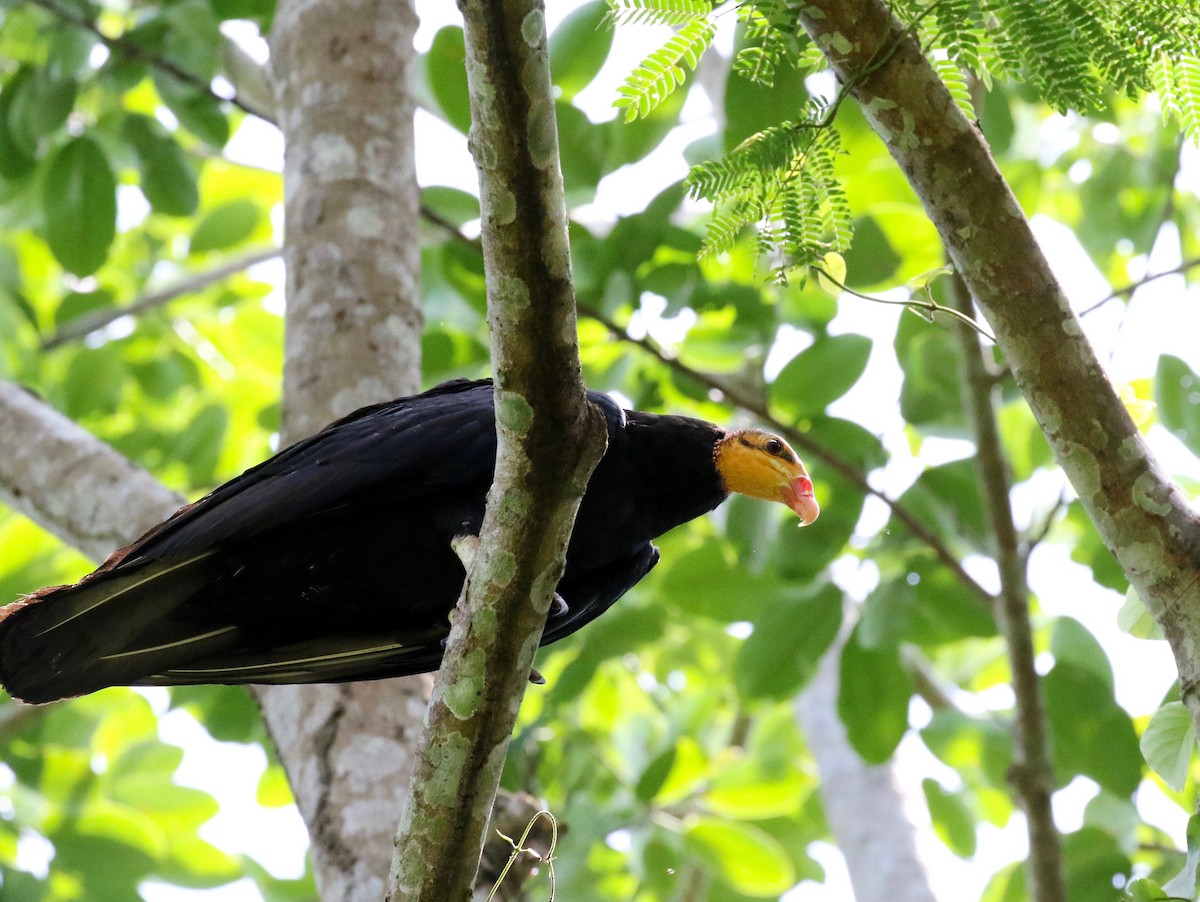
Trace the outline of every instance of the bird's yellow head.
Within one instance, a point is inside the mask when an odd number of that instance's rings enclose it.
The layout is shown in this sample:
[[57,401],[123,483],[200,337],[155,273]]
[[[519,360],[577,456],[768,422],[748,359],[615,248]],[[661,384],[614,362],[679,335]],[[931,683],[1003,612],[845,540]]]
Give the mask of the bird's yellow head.
[[820,509],[813,492],[813,484],[804,466],[788,443],[778,436],[756,429],[734,431],[718,441],[714,452],[716,468],[727,490],[759,499],[784,503],[801,518],[801,526],[808,525],[817,519]]

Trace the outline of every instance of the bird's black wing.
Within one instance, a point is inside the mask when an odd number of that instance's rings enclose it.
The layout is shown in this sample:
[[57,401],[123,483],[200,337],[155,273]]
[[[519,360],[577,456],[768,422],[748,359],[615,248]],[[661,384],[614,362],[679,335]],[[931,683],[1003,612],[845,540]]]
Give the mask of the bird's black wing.
[[[247,567],[258,567],[275,536],[297,536],[307,528],[330,544],[348,540],[328,525],[355,530],[359,511],[412,510],[410,528],[419,529],[417,519],[437,512],[439,495],[458,486],[480,484],[479,501],[495,466],[495,434],[491,382],[459,382],[410,398],[366,408],[293,445],[174,515],[76,585],[43,590],[0,611],[0,678],[13,695],[31,701],[45,701],[120,683],[187,682],[301,682],[351,678],[381,656],[430,651],[428,612],[420,611],[412,630],[383,642],[374,635],[290,636],[283,648],[265,647],[261,638],[248,645],[237,612],[260,604],[260,598],[221,599],[212,586],[238,585]],[[287,612],[279,630],[286,635],[292,619],[321,625],[324,614],[301,598],[279,600],[266,616]],[[200,660],[215,664],[210,673],[174,679],[163,672]],[[320,598],[336,616],[338,598]],[[259,557],[239,557],[238,550],[252,549]],[[398,596],[404,573],[395,574]]]
[[363,408],[292,445],[181,510],[119,554],[119,563],[126,567],[146,560],[198,553],[337,509],[383,493],[394,502],[447,485],[459,485],[492,476],[496,444],[491,380],[456,380],[419,395]]

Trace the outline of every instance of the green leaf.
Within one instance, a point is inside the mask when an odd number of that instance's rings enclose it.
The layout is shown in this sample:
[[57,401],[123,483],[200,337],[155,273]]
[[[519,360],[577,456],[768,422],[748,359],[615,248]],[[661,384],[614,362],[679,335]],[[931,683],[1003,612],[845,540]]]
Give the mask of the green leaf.
[[11,106],[7,111],[8,126],[16,142],[29,153],[34,154],[40,139],[57,131],[65,122],[75,103],[78,84],[73,78],[63,78],[47,68],[41,67],[34,71],[32,78],[22,85],[23,89],[13,97]]
[[846,268],[854,286],[860,290],[888,282],[893,279],[902,261],[887,236],[873,216],[856,218],[854,225],[854,242],[844,255]]
[[425,55],[426,81],[438,106],[447,122],[465,135],[469,130],[471,120],[465,64],[465,44],[463,30],[457,26],[446,26],[437,32],[428,51]]
[[561,164],[564,186],[570,198],[590,200],[603,173],[603,165],[607,153],[606,142],[608,132],[595,126],[582,111],[564,101],[558,101],[555,105],[560,144],[562,149]]
[[224,885],[240,878],[244,875],[238,859],[191,833],[173,833],[168,838],[169,845],[166,858],[156,866],[156,875],[175,884],[194,889],[204,889]]
[[1116,839],[1103,830],[1091,827],[1085,827],[1063,837],[1063,859],[1068,902],[1088,902],[1111,899],[1114,893],[1114,880],[1129,874],[1132,864],[1129,859],[1118,847]]
[[692,615],[697,615],[728,623],[756,618],[774,595],[769,580],[753,576],[740,568],[727,547],[718,542],[709,542],[673,559],[660,584],[661,593],[671,605]]
[[728,766],[720,767],[711,777],[701,799],[704,806],[715,814],[727,818],[743,820],[759,820],[787,816],[797,812],[808,792],[814,785],[814,778],[793,761],[776,765],[749,758]]
[[122,125],[122,135],[133,148],[138,158],[141,170],[141,190],[154,211],[173,216],[189,216],[195,212],[199,202],[199,195],[196,176],[178,144],[156,121],[145,116],[128,115]]
[[928,777],[921,782],[934,830],[942,841],[957,855],[963,858],[971,858],[975,855],[977,841],[976,826],[970,810],[964,801],[961,794],[947,791],[936,781]]
[[1148,878],[1142,878],[1131,881],[1127,887],[1127,891],[1132,902],[1160,902],[1160,900],[1167,900],[1171,898],[1156,882]]
[[755,622],[754,632],[745,640],[734,661],[734,684],[744,698],[789,699],[812,677],[822,655],[836,636],[842,621],[842,593],[836,587],[827,585],[808,597],[793,599],[781,595],[769,602]]
[[997,786],[1006,786],[1007,773],[1013,760],[1013,743],[1011,733],[995,720],[972,717],[952,709],[945,709],[935,713],[929,724],[919,732],[922,740],[933,754],[944,763],[965,776],[973,778],[977,775]]
[[1196,751],[1197,739],[1194,725],[1190,714],[1182,702],[1172,701],[1165,704],[1154,713],[1142,734],[1140,741],[1141,752],[1147,764],[1176,792],[1182,792],[1185,788],[1192,758]]
[[112,293],[107,290],[99,289],[94,291],[82,292],[68,292],[62,299],[55,309],[54,316],[54,322],[56,327],[60,328],[66,323],[76,318],[101,310],[107,310],[113,306],[114,300]]
[[109,344],[93,349],[83,348],[71,358],[63,388],[65,395],[65,404],[67,415],[75,419],[92,414],[106,414],[114,412],[120,405],[126,378],[126,370],[124,360],[120,352]]
[[228,425],[229,416],[225,408],[213,402],[202,408],[192,419],[175,441],[172,450],[174,457],[186,463],[192,483],[202,485],[211,483],[221,449],[221,443]]
[[956,361],[958,350],[953,334],[940,324],[934,324],[908,310],[900,318],[894,345],[904,377],[901,387],[901,413],[908,422],[915,425],[937,424],[960,432],[965,426],[964,412],[960,399]]
[[52,157],[47,173],[44,190],[47,241],[54,255],[65,269],[79,276],[91,275],[104,263],[116,230],[116,182],[107,158],[99,145],[87,135],[70,140]]
[[674,766],[676,757],[676,744],[671,746],[651,760],[642,773],[635,786],[635,795],[640,802],[647,805],[656,797],[666,783]]
[[219,741],[244,743],[258,740],[264,735],[260,712],[244,686],[173,686],[171,693],[173,707],[182,707],[188,710],[207,730],[212,737]]
[[[964,459],[925,469],[915,483],[901,495],[900,502],[916,517],[945,536],[972,540],[977,547],[986,548],[989,534],[979,489],[974,459]],[[904,526],[897,523],[893,529],[898,537],[908,535]]]
[[[269,20],[273,13],[276,6],[273,0],[210,0],[213,11],[222,20],[234,19]],[[268,29],[263,28],[264,35]]]
[[1193,814],[1188,821],[1186,832],[1187,842],[1187,853],[1185,866],[1179,873],[1162,887],[1169,896],[1180,897],[1190,900],[1200,897],[1200,815]]
[[294,799],[287,777],[286,773],[281,765],[277,763],[271,763],[264,771],[259,780],[256,792],[256,800],[259,805],[269,808],[279,807],[292,804]]
[[27,67],[20,67],[0,88],[0,177],[6,180],[13,181],[23,178],[33,170],[36,164],[34,148],[28,146],[8,123],[14,106],[32,81],[32,70]]
[[771,386],[771,401],[794,418],[810,417],[823,413],[828,404],[845,394],[859,379],[867,365],[872,344],[869,338],[855,334],[819,337],[811,346],[794,357],[780,372]]
[[1159,417],[1164,426],[1168,429],[1195,454],[1200,455],[1200,379],[1182,359],[1164,353],[1159,359],[1155,383],[1155,396],[1158,406]]
[[1120,629],[1136,638],[1148,640],[1160,640],[1164,639],[1162,628],[1146,608],[1139,595],[1131,585],[1126,592],[1124,601],[1117,614],[1117,622]]
[[791,859],[778,841],[765,832],[751,825],[706,817],[698,817],[689,823],[684,835],[685,843],[693,852],[713,866],[718,877],[732,889],[747,896],[761,898],[777,896],[794,885],[795,873]]
[[194,254],[205,253],[232,247],[246,240],[254,231],[258,225],[262,212],[257,204],[249,200],[234,200],[221,205],[209,212],[197,225],[193,231],[189,246],[189,253]]
[[230,125],[220,103],[212,94],[180,81],[173,76],[154,68],[153,77],[156,89],[166,105],[176,117],[181,125],[201,140],[218,150],[224,147],[230,136]]
[[150,817],[168,834],[180,831],[192,830],[213,817],[219,811],[219,805],[209,794],[198,789],[178,785],[164,779],[160,774],[129,775],[113,783],[112,792],[113,798]]
[[569,101],[590,83],[603,66],[610,50],[613,38],[613,28],[605,23],[608,5],[598,0],[579,6],[561,22],[550,37],[548,49],[553,83],[562,91],[562,98]]
[[1111,693],[1114,687],[1112,667],[1104,650],[1096,638],[1078,621],[1069,617],[1061,617],[1054,624],[1050,647],[1050,651],[1057,663],[1069,663],[1089,672],[1102,681],[1107,690]]
[[455,188],[434,185],[423,187],[421,191],[421,203],[435,212],[442,218],[460,227],[466,223],[480,218],[479,200],[475,195]]
[[839,675],[838,714],[846,728],[848,738],[858,753],[869,763],[881,764],[890,757],[908,728],[908,708],[913,689],[912,677],[903,665],[898,648],[871,650],[862,645],[857,627],[842,650]]
[[629,122],[647,115],[681,86],[687,79],[687,70],[694,70],[715,35],[716,29],[707,18],[695,18],[684,25],[661,47],[645,58],[633,71],[619,89],[614,106],[625,109],[625,120]]
[[1063,786],[1075,775],[1086,775],[1119,798],[1133,794],[1141,781],[1143,764],[1137,736],[1128,713],[1117,705],[1113,697],[1110,673],[1107,680],[1089,665],[1068,659],[1058,661],[1042,681],[1048,723],[1050,727],[1057,780]]

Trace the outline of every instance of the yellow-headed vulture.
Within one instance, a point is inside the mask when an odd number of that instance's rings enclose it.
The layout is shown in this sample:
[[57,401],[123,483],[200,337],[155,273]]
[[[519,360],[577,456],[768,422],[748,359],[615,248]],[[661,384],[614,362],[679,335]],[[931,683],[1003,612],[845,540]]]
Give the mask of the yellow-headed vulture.
[[[364,408],[291,446],[176,513],[73,586],[46,588],[0,609],[0,679],[13,696],[36,703],[87,693],[110,685],[148,685],[336,682],[411,674],[437,669],[465,572],[451,541],[478,533],[497,454],[491,381],[458,380],[416,396]],[[607,420],[608,446],[581,503],[543,644],[568,635],[604,612],[654,566],[659,555],[651,539],[714,508],[732,491],[787,504],[808,524],[819,512],[807,473],[786,441],[756,429],[730,432],[701,420],[621,410],[606,394],[591,393]]]

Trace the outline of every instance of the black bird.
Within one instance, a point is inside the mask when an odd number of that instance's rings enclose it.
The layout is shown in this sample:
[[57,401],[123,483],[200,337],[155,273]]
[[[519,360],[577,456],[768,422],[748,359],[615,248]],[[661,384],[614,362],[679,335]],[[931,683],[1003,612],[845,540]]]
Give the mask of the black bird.
[[[334,682],[389,677],[437,669],[465,571],[451,543],[478,534],[497,456],[492,382],[457,380],[421,394],[361,409],[275,455],[159,524],[75,585],[45,588],[0,609],[0,679],[12,696],[34,704],[79,695],[113,685],[152,685]],[[785,440],[755,429],[730,432],[700,420],[623,410],[605,394],[590,392],[607,419],[608,446],[582,500],[542,644],[570,634],[604,612],[654,566],[659,557],[651,539],[714,508],[732,491],[787,504],[808,524],[820,513],[807,472]]]

